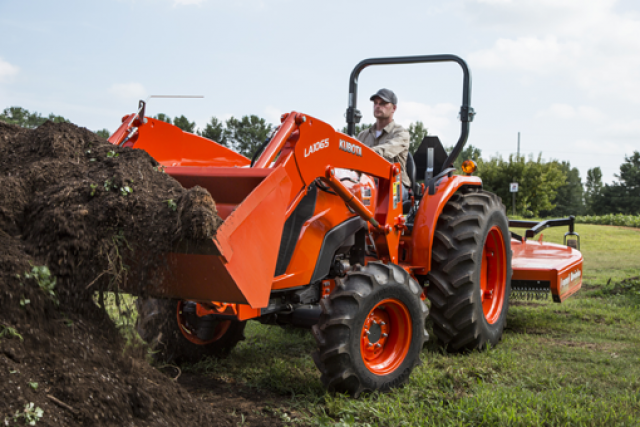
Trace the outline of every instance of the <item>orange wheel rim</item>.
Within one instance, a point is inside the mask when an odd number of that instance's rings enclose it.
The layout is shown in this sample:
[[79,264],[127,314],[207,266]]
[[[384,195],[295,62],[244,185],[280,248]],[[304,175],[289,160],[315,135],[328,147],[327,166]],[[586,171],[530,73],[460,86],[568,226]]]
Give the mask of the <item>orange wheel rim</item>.
[[204,345],[212,343],[220,339],[228,330],[231,324],[229,320],[219,322],[214,329],[212,336],[205,339],[198,338],[196,326],[191,323],[183,311],[184,302],[179,300],[177,307],[177,320],[180,331],[187,340],[197,345]]
[[408,352],[412,335],[412,326],[411,317],[407,308],[402,302],[396,299],[385,299],[377,304],[369,313],[362,328],[360,344],[361,354],[365,365],[373,374],[382,375],[388,374],[396,370],[404,360]]
[[486,239],[483,250],[480,285],[481,298],[484,315],[488,323],[493,324],[498,320],[501,314],[505,296],[506,270],[506,253],[503,235],[499,227],[493,226],[489,232]]

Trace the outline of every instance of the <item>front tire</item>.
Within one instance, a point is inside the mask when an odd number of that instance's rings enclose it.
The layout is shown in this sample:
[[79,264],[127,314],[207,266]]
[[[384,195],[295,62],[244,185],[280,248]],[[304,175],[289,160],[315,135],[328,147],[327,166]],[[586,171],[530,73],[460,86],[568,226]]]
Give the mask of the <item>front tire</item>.
[[427,277],[429,284],[427,295],[431,303],[431,315],[435,334],[448,350],[459,352],[485,348],[489,345],[496,346],[501,338],[506,322],[509,298],[511,292],[512,258],[509,237],[508,221],[500,198],[494,194],[477,189],[469,189],[455,194],[446,204],[438,220],[434,237],[432,253],[432,268]]
[[226,356],[236,345],[239,341],[244,340],[244,330],[247,323],[234,320],[218,320],[209,316],[197,317],[195,310],[195,303],[177,300],[155,299],[144,299],[137,299],[138,317],[136,328],[141,338],[148,343],[153,351],[153,356],[157,361],[167,363],[195,363],[209,356],[219,357]]
[[321,372],[321,381],[330,391],[345,392],[357,398],[364,391],[386,391],[405,382],[413,369],[419,362],[419,357],[423,344],[428,337],[424,325],[428,310],[424,302],[420,299],[421,289],[417,282],[403,269],[396,265],[373,262],[357,271],[349,272],[345,278],[338,281],[337,288],[329,298],[321,301],[323,313],[318,324],[311,328],[318,345],[318,351],[313,354],[314,361]]

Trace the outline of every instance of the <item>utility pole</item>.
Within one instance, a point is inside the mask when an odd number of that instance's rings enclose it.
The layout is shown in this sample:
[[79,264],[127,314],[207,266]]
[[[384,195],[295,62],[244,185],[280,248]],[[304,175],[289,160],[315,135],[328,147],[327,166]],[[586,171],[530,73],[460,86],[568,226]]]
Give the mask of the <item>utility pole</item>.
[[[517,185],[516,183],[515,192],[513,188],[511,189],[512,195],[512,215],[515,216],[516,214],[516,199]],[[520,132],[518,132],[517,149],[517,159],[519,159],[520,153]]]

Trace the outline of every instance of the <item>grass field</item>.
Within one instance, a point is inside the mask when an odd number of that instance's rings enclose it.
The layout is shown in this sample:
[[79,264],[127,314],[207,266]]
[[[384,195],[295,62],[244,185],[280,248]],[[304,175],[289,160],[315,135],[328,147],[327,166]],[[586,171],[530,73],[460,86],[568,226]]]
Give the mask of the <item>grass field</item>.
[[[640,275],[640,229],[578,224],[584,260],[583,290],[562,305],[549,301],[513,301],[509,311],[507,328],[500,344],[487,352],[463,355],[447,354],[433,340],[426,345],[421,355],[422,365],[416,368],[406,386],[386,394],[374,393],[357,399],[325,393],[310,355],[316,344],[309,332],[269,327],[251,321],[247,329],[247,340],[240,343],[226,360],[209,359],[184,369],[229,383],[280,395],[287,409],[273,408],[285,420],[306,425],[333,426],[414,426],[427,425],[450,426],[529,426],[572,425],[579,426],[640,426],[640,279],[618,284],[624,279]],[[545,229],[545,240],[560,242],[566,229]]]
[[[246,341],[242,342],[227,359],[204,361],[190,369],[219,379],[288,396],[293,413],[281,414],[303,424],[335,426],[466,425],[594,425],[640,425],[640,280],[627,286],[614,286],[627,277],[640,276],[640,229],[587,225],[577,225],[584,257],[584,288],[577,296],[560,305],[547,301],[516,301],[510,309],[507,329],[500,345],[486,352],[463,355],[446,354],[434,343],[428,344],[422,352],[422,366],[415,369],[407,386],[387,394],[374,393],[356,400],[344,396],[325,393],[319,380],[319,375],[309,355],[316,347],[309,333],[264,326],[250,321]],[[561,242],[565,229],[549,229],[544,232],[545,240]]]

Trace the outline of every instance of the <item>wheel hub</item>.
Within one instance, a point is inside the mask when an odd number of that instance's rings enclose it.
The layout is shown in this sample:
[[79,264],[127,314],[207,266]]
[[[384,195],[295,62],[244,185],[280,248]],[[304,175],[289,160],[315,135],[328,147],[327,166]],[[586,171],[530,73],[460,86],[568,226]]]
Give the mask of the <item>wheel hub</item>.
[[412,328],[411,319],[407,307],[400,301],[396,299],[387,299],[378,303],[369,313],[363,324],[361,335],[361,354],[366,367],[375,374],[382,375],[392,372],[400,365],[406,356],[409,348],[412,334]]
[[501,315],[505,294],[506,268],[506,251],[504,244],[502,233],[499,227],[493,226],[488,234],[483,249],[483,253],[480,282],[480,295],[484,316],[488,323],[492,324],[496,322]]
[[363,329],[363,343],[366,351],[365,358],[371,359],[383,352],[386,344],[389,332],[389,318],[386,312],[380,308],[375,308],[369,315],[365,322]]
[[377,322],[373,321],[372,321],[367,332],[368,339],[370,344],[372,343],[376,343],[380,340],[382,332],[381,327]]
[[191,342],[198,345],[204,345],[209,344],[218,340],[225,334],[231,325],[231,321],[220,321],[211,315],[200,317],[197,314],[197,308],[196,303],[188,301],[179,301],[177,308],[177,320],[180,330],[185,338]]

